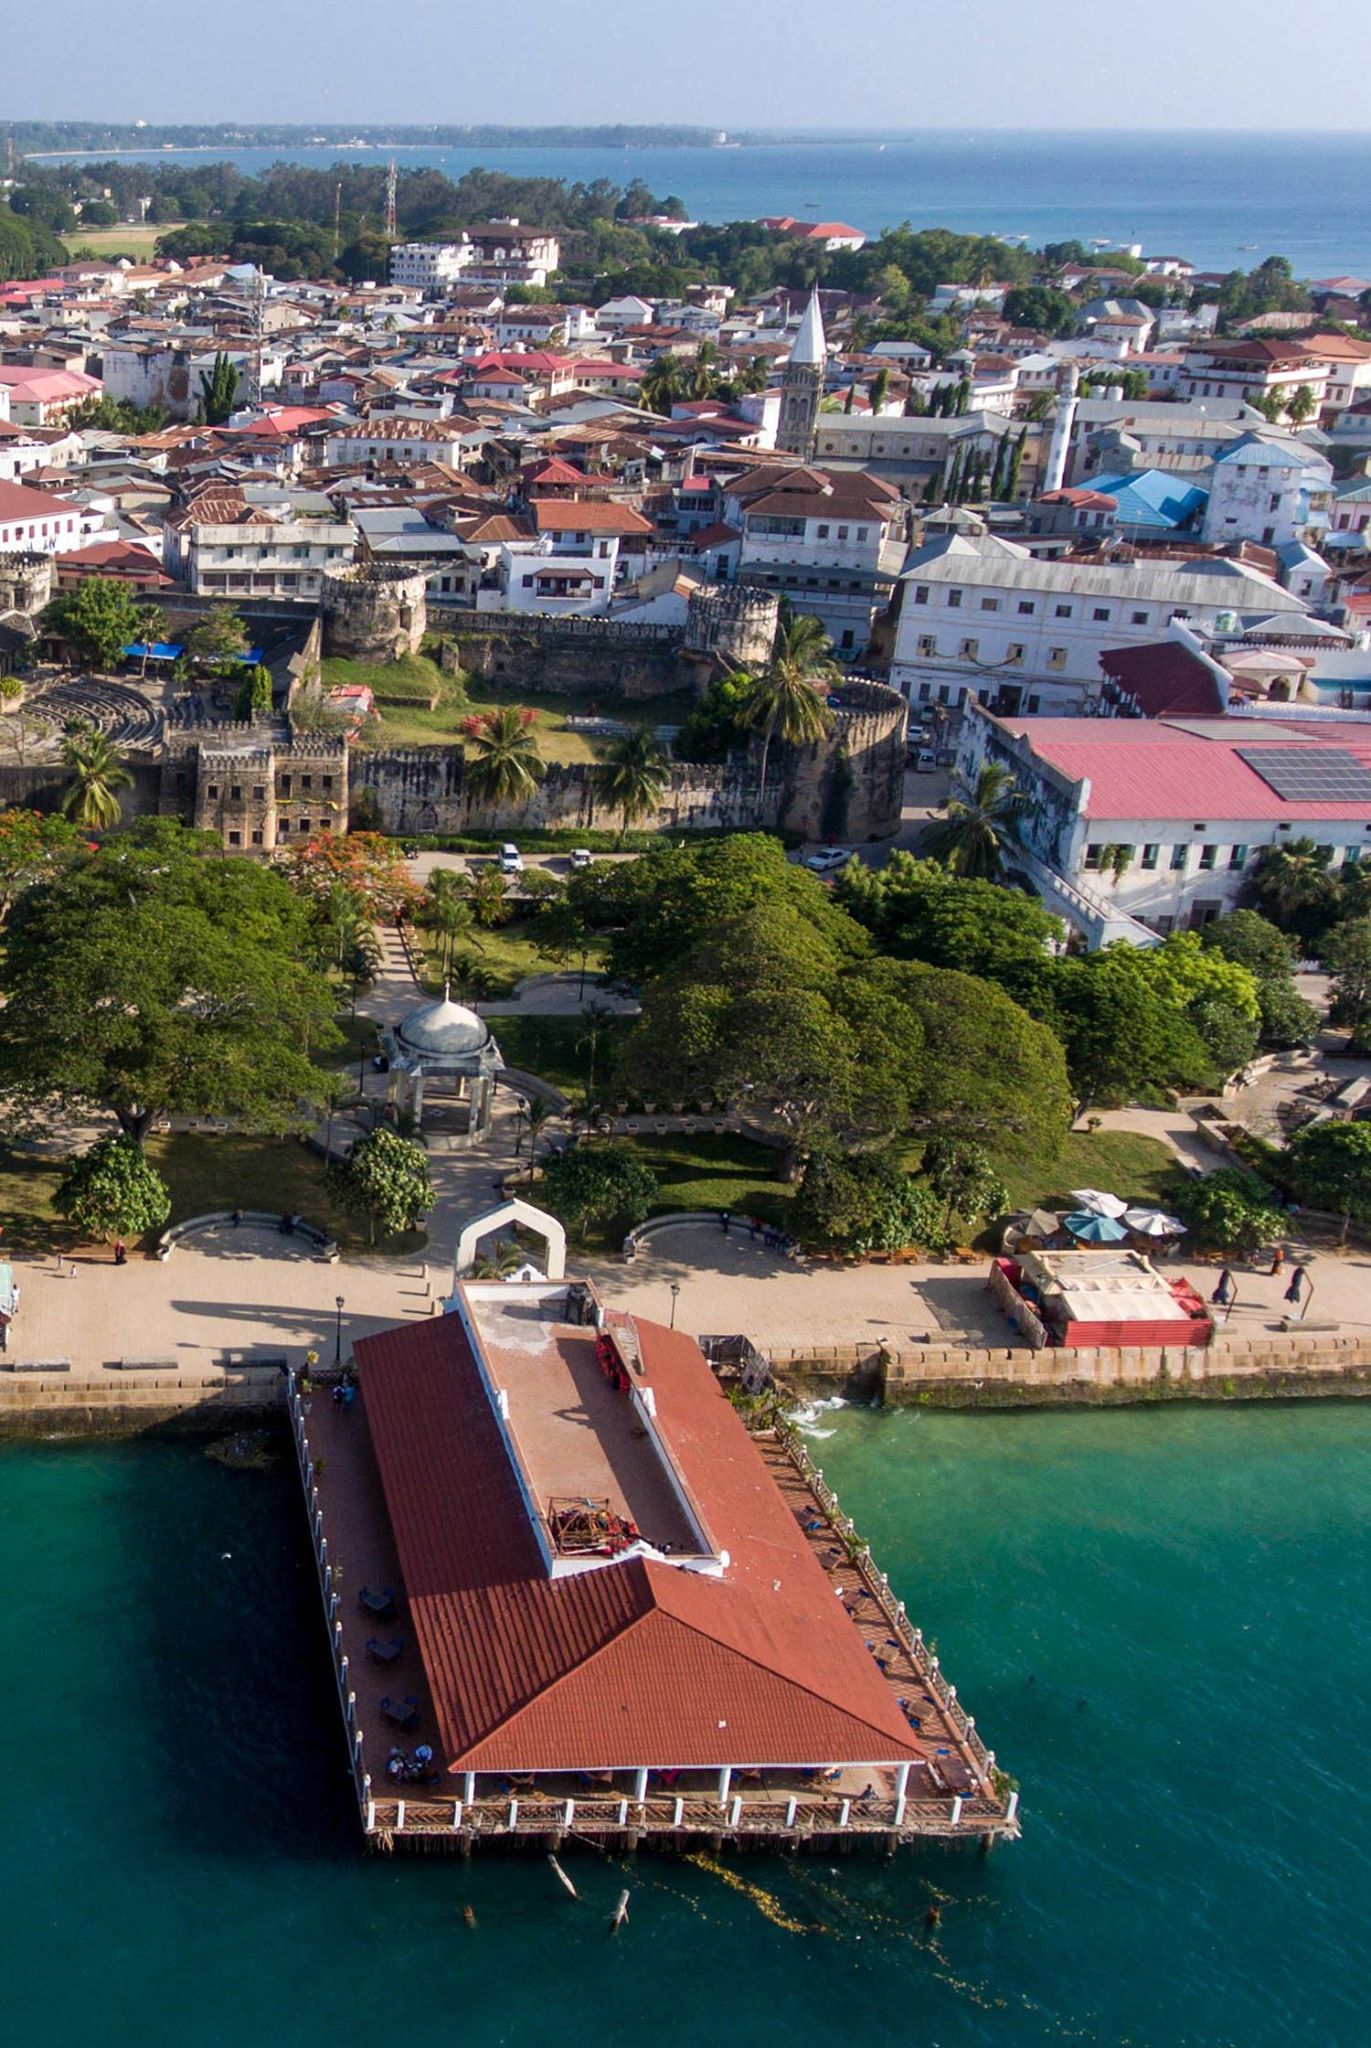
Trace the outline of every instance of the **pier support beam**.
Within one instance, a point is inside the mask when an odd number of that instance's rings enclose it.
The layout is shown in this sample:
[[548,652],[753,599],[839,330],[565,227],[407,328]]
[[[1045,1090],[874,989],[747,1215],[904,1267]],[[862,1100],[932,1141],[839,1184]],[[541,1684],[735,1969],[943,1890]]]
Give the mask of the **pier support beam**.
[[727,1806],[732,1779],[732,1767],[725,1766],[719,1771],[718,1788],[718,1804],[722,1807]]
[[646,1801],[648,1786],[648,1767],[640,1767],[636,1770],[634,1795],[635,1803],[641,1805]]
[[907,1762],[898,1767],[896,1785],[895,1825],[899,1827],[903,1822],[905,1813],[910,1766]]

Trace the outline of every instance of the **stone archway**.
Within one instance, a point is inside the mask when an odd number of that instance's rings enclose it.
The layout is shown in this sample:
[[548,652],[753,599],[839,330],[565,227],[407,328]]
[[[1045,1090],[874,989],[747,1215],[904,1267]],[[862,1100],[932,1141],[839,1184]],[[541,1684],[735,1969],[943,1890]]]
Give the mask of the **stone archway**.
[[508,1223],[521,1224],[543,1238],[546,1248],[545,1270],[549,1280],[563,1280],[566,1269],[566,1233],[563,1225],[556,1217],[516,1198],[511,1198],[473,1218],[464,1226],[459,1236],[454,1257],[454,1284],[472,1266],[478,1242],[484,1237]]

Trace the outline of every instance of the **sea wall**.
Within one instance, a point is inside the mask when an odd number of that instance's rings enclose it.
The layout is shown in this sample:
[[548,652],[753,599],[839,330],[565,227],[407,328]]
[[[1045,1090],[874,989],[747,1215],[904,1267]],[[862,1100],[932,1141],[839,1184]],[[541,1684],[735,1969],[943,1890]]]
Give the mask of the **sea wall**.
[[285,1378],[276,1365],[211,1366],[183,1369],[169,1364],[165,1369],[98,1368],[88,1371],[0,1371],[0,1438],[130,1433],[153,1427],[178,1427],[190,1433],[215,1433],[283,1409]]
[[[683,630],[669,625],[648,626],[598,619],[557,619],[501,613],[466,615],[445,630],[440,652],[441,666],[485,679],[513,693],[532,691],[576,696],[591,704],[601,697],[640,701],[678,691],[692,685],[692,665],[683,658]],[[702,689],[712,670],[700,665],[698,687]]]
[[1101,1405],[1181,1398],[1228,1399],[1371,1393],[1371,1335],[1296,1329],[1221,1340],[1208,1347],[1098,1348],[971,1347],[951,1343],[899,1348],[875,1343],[769,1350],[767,1355],[782,1385],[797,1392],[845,1395],[892,1405],[937,1404],[958,1407],[1010,1407],[1040,1405]]

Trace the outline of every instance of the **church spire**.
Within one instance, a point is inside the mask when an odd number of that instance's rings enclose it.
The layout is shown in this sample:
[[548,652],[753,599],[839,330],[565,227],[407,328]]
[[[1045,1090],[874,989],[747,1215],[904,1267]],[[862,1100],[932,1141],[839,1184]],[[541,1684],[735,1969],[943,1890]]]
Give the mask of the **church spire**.
[[776,446],[807,461],[813,455],[819,408],[823,393],[827,361],[827,350],[817,286],[812,291],[793,344],[783,368],[780,418]]

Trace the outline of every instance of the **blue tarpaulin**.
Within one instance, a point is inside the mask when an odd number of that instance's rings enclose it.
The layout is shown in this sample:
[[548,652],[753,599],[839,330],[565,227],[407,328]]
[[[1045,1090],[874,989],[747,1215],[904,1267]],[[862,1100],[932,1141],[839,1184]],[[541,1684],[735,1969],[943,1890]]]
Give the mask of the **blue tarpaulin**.
[[122,653],[126,658],[174,661],[185,653],[184,644],[161,642],[147,643],[133,643],[124,647]]

